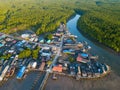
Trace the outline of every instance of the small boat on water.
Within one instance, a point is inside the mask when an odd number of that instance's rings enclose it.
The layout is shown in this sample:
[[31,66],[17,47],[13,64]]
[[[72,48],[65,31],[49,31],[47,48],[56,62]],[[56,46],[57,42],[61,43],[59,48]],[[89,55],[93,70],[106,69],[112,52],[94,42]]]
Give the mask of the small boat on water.
[[87,48],[89,51],[91,48],[91,46],[88,45]]
[[76,35],[70,35],[70,37],[78,38],[77,37]]
[[98,59],[98,55],[93,55],[88,57],[91,59],[95,59],[94,60]]
[[87,45],[89,44],[85,41],[83,41],[84,46],[85,45]]
[[88,50],[84,48],[82,48],[81,51],[83,52],[87,52]]

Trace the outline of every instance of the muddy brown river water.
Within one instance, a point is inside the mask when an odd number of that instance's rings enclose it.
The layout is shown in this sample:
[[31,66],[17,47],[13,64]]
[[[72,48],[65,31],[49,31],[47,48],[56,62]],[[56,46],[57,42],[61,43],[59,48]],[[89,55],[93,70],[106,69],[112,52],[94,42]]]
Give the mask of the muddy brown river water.
[[110,51],[106,48],[98,44],[95,44],[97,43],[91,41],[82,35],[77,28],[77,22],[78,20],[81,16],[77,14],[67,22],[67,27],[70,33],[78,36],[78,41],[87,41],[88,43],[92,48],[90,52],[94,54],[97,54],[99,57],[99,62],[102,62],[108,64],[111,68],[112,70],[110,74],[105,77],[95,80],[81,80],[77,81],[74,79],[69,77],[63,76],[58,76],[58,80],[55,81],[51,79],[51,75],[50,78],[49,77],[48,81],[45,87],[45,90],[120,90],[120,56]]

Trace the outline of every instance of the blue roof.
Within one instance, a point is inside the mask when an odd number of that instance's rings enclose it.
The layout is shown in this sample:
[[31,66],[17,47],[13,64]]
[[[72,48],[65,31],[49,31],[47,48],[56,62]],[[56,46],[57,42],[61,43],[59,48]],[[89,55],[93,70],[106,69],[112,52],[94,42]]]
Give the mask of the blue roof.
[[76,50],[70,49],[66,49],[62,51],[64,52],[62,53],[71,53],[75,51]]
[[88,54],[84,53],[82,53],[81,56],[85,58],[89,57],[88,56]]
[[42,43],[45,41],[43,39],[39,41]]
[[4,44],[0,43],[0,47],[4,46]]
[[63,53],[71,53],[71,51],[67,50],[63,50]]
[[23,43],[20,41],[16,43],[16,46],[21,46]]
[[23,75],[25,71],[26,67],[24,65],[19,71],[17,74],[17,78],[19,79],[22,78]]
[[24,65],[20,70],[20,72],[24,72],[24,71],[26,67]]
[[50,43],[51,41],[52,40],[48,40],[47,43]]

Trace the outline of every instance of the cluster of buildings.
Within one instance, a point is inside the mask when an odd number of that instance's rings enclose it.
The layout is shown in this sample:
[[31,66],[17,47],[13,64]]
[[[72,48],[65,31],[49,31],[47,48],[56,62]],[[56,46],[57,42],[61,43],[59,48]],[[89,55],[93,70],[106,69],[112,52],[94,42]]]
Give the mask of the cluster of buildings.
[[[35,35],[37,34],[26,33],[21,35],[21,38],[24,40],[19,40],[14,38],[9,35],[7,35],[0,33],[0,81],[6,80],[8,79],[16,73],[16,78],[18,79],[22,79],[26,74],[27,76],[27,72],[35,70],[40,71],[48,71],[51,67],[52,65],[52,73],[63,74],[76,77],[77,81],[78,80],[81,78],[94,78],[99,77],[104,74],[109,70],[109,67],[105,64],[98,62],[98,56],[96,55],[92,55],[88,52],[91,48],[85,41],[81,42],[77,42],[77,36],[73,35],[70,34],[66,29],[64,24],[60,24],[60,26],[57,30],[56,32],[50,33],[52,34],[52,38],[47,40],[44,37],[44,35],[40,40],[39,37]],[[33,58],[31,54],[29,57],[22,58],[19,58],[19,54],[25,50],[28,49],[32,51],[36,49],[38,47],[40,48],[37,54],[38,54],[38,58],[36,59]],[[58,55],[57,61],[54,65],[53,62],[54,60],[57,55]],[[58,53],[59,49],[60,51],[59,56]],[[61,37],[64,36],[63,38]]]
[[75,77],[77,81],[78,80],[82,78],[97,78],[105,75],[110,71],[110,67],[107,65],[103,63],[101,63],[98,61],[99,59],[97,55],[92,55],[90,52],[91,48],[89,44],[85,41],[79,42],[77,42],[77,36],[72,35],[68,32],[66,32],[63,43],[61,54],[58,59],[56,64],[53,68],[53,73],[66,75]]
[[38,40],[38,36],[37,38],[36,34],[30,33],[23,33],[21,36],[21,38],[32,42],[37,42]]
[[[33,58],[30,57],[28,60],[28,58],[24,58],[20,59],[19,56],[19,54],[27,48],[31,49],[29,50],[34,50],[37,46],[36,44],[30,43],[24,40],[18,40],[9,35],[6,35],[2,33],[0,33],[0,81],[5,80],[6,80],[10,77],[14,75],[12,74],[14,74],[16,70],[18,72],[19,70],[24,71],[22,68],[25,66],[26,67],[29,63],[34,61]],[[17,75],[19,76],[18,73]]]
[[[54,33],[52,33],[53,37],[52,36],[52,41],[54,41],[54,44],[50,42],[49,43],[47,42],[41,43],[41,40],[39,40],[39,37],[32,33],[24,33],[22,34],[20,39],[15,38],[12,36],[1,33],[0,34],[0,81],[8,80],[11,76],[12,77],[15,73],[16,79],[21,79],[26,75],[28,71],[34,70],[41,71],[45,71],[49,68],[52,63],[52,61],[54,58],[57,52],[59,45],[59,44],[61,41],[61,36],[58,35],[58,34],[60,31],[62,36],[63,32],[62,34],[63,30],[62,29],[63,28],[59,29]],[[19,54],[25,50],[27,49],[31,50],[31,51],[36,49],[38,46],[40,49],[38,53],[38,58],[36,59],[33,58],[31,54],[29,57],[19,58]],[[44,37],[41,38],[44,39]]]

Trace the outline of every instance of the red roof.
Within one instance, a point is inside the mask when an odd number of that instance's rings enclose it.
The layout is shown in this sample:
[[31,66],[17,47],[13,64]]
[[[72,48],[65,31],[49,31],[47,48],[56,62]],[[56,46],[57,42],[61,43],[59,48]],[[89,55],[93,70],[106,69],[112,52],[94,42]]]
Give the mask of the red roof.
[[84,63],[90,62],[88,61],[90,60],[86,60],[82,58],[80,54],[79,54],[77,58],[77,61]]
[[81,56],[79,55],[78,54],[77,61],[81,62],[83,60]]
[[55,72],[62,72],[62,65],[57,65],[59,66],[54,66],[52,70]]

